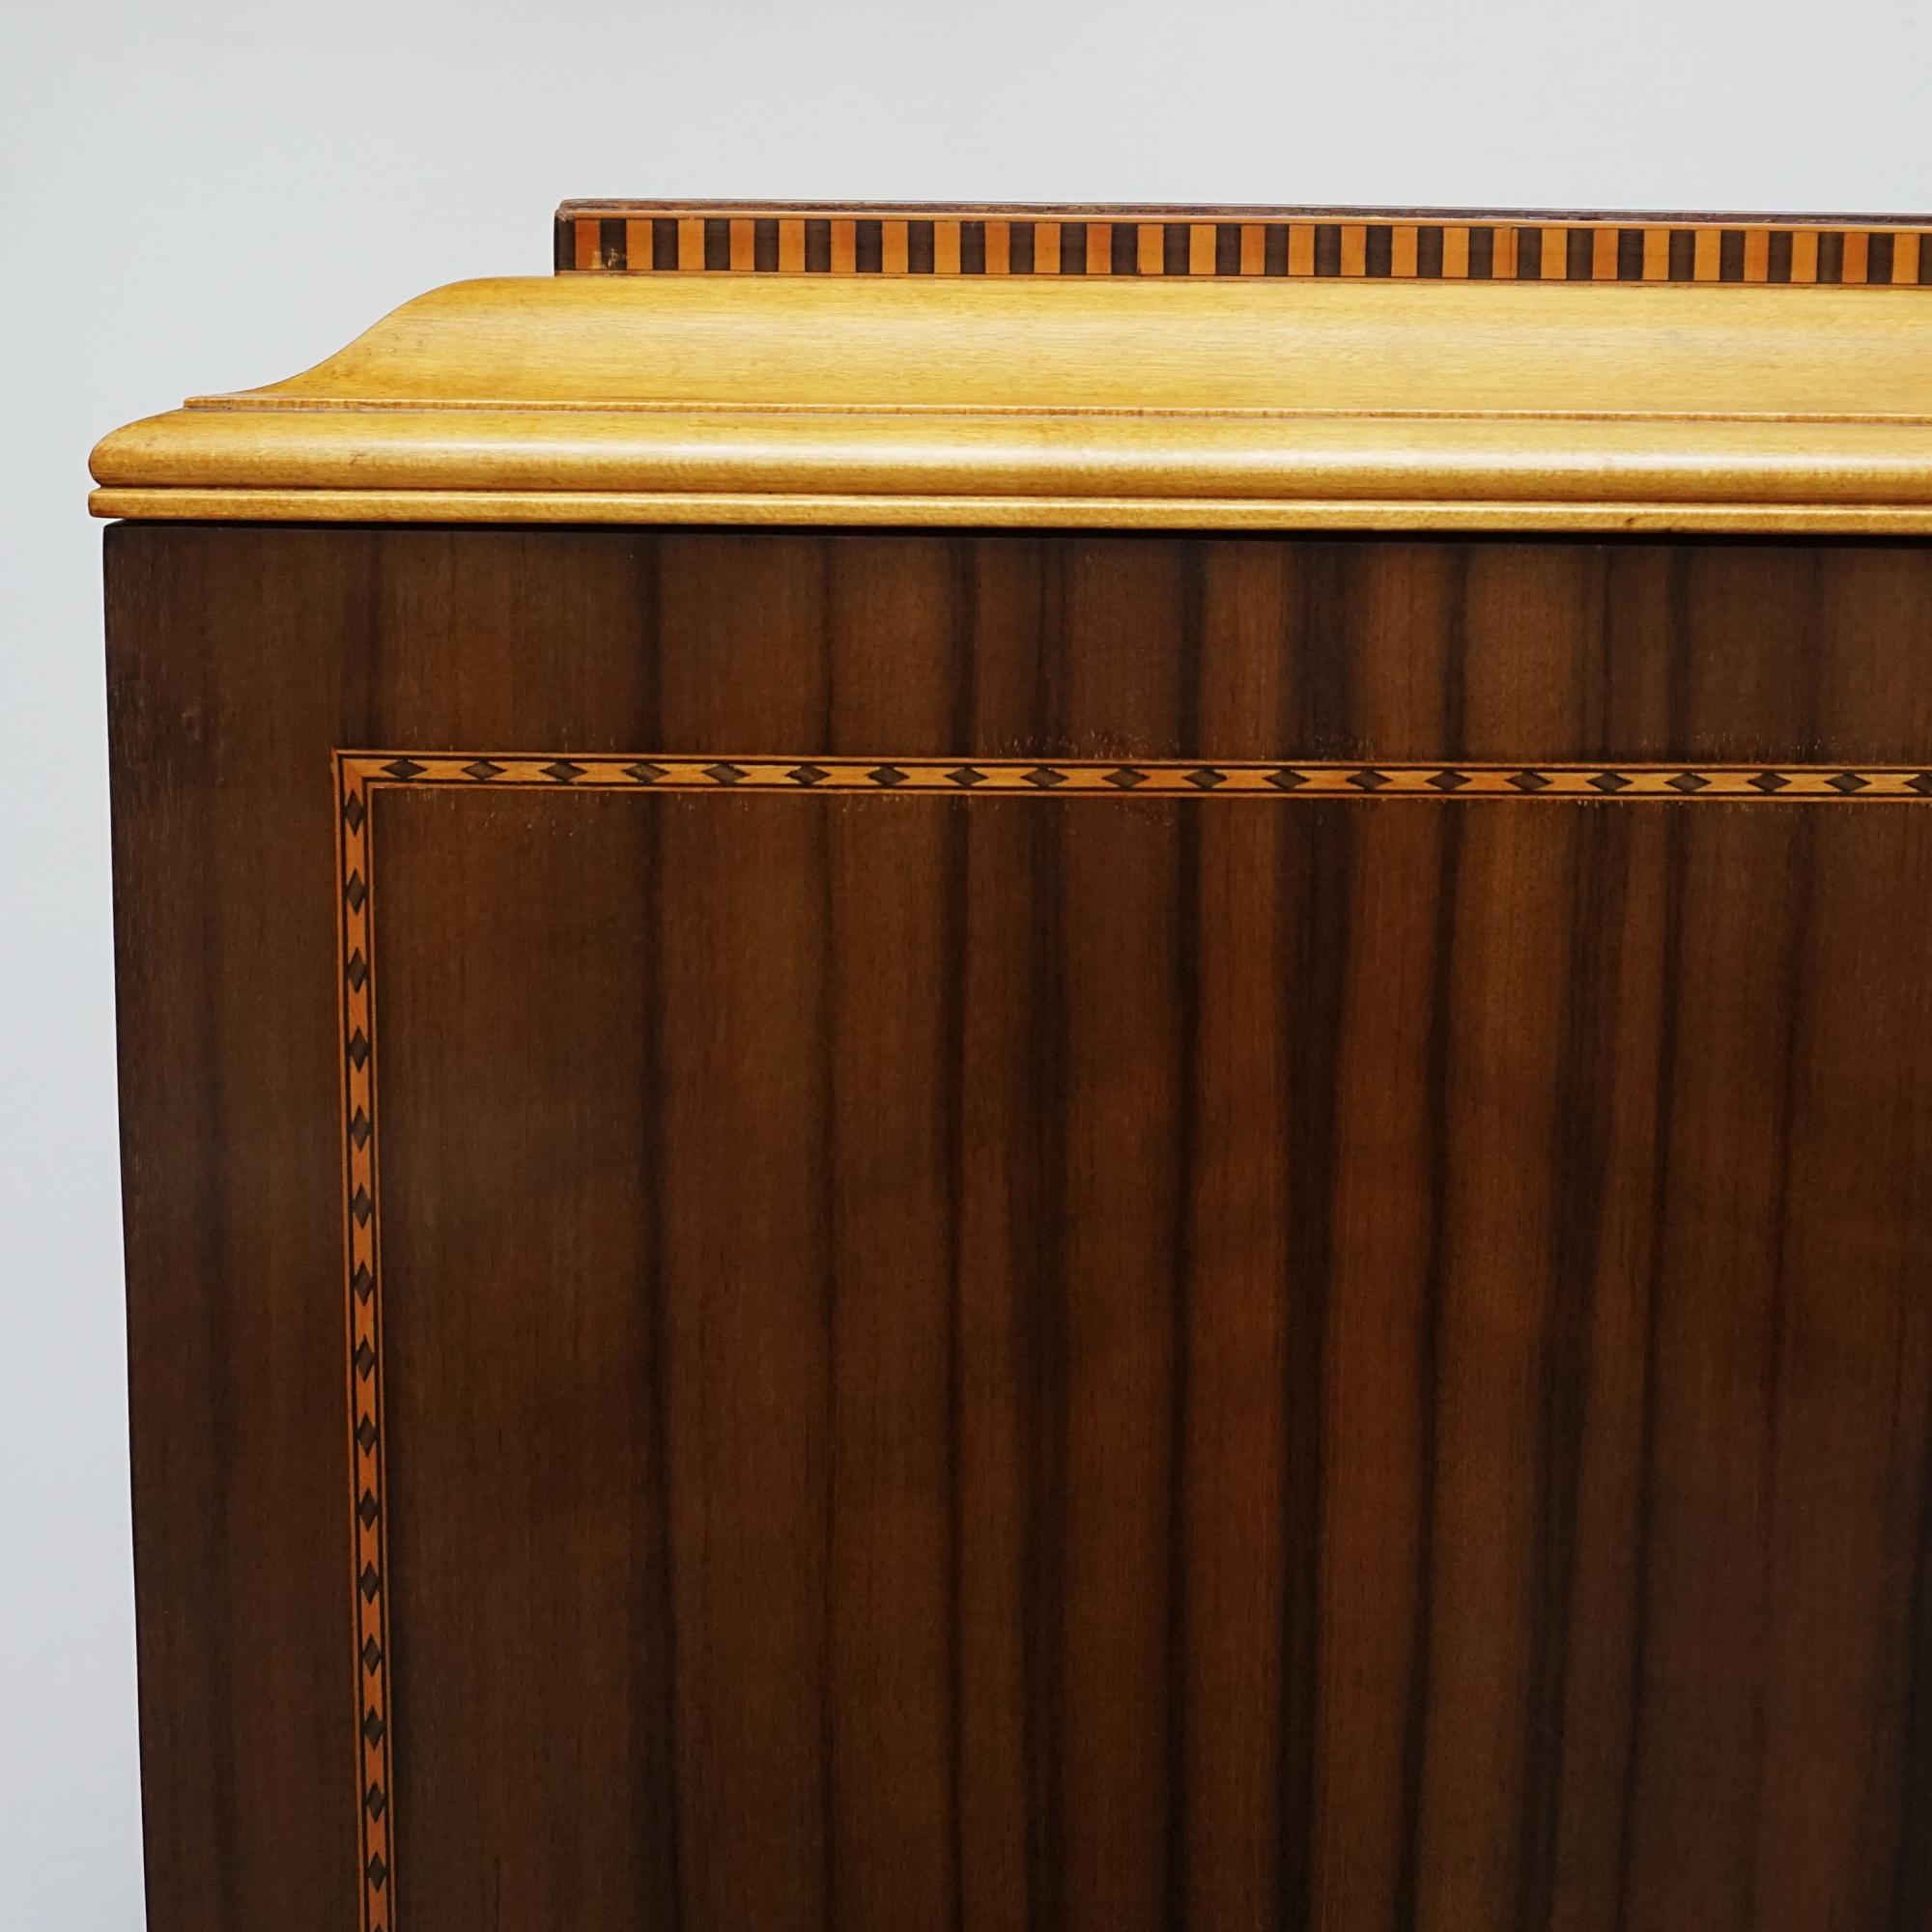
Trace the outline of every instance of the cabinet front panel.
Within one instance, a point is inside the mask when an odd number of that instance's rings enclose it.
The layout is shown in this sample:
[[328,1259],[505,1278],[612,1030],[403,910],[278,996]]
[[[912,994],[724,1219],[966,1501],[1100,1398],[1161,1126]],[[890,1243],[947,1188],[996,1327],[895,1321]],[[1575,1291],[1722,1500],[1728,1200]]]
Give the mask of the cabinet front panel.
[[1932,1907],[1932,556],[1913,548],[120,529],[110,553],[130,1309],[151,1900],[156,1927],[1065,1929],[1289,1926],[1902,1932]]

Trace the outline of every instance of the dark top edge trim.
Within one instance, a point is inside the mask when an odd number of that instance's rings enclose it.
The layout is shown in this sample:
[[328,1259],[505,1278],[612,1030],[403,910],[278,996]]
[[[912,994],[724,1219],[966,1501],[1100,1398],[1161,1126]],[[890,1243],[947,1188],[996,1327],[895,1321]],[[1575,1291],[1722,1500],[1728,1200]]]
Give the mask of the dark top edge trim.
[[556,211],[556,220],[596,216],[825,216],[867,218],[1008,218],[1116,221],[1176,219],[1261,222],[1282,220],[1440,222],[1485,224],[1731,227],[1915,228],[1932,226],[1932,213],[1837,212],[1498,209],[1315,204],[1006,203],[945,202],[790,201],[754,199],[592,199],[562,200]]

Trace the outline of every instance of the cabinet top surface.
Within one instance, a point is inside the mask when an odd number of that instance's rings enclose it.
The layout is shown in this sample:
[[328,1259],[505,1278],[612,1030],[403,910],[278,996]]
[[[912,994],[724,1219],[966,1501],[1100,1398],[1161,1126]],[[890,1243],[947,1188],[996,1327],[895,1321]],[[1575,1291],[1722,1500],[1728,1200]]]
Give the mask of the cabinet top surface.
[[208,397],[113,433],[94,452],[95,510],[104,516],[368,521],[1902,532],[1932,530],[1932,224],[1905,218],[1470,214],[1293,210],[973,209],[569,202],[557,213],[555,277],[464,282],[416,298],[315,369],[263,389]]

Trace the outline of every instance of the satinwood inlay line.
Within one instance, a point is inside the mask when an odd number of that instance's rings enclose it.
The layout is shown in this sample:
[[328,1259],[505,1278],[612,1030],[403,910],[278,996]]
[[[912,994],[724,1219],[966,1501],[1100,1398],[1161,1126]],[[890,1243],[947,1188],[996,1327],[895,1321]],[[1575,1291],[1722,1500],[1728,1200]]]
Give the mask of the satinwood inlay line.
[[366,784],[469,785],[642,789],[681,793],[728,791],[1091,796],[1253,796],[1475,798],[1807,800],[1922,800],[1932,795],[1932,769],[1913,767],[1767,766],[1760,764],[1275,761],[1129,760],[846,756],[570,754],[359,753],[345,759],[345,770]]

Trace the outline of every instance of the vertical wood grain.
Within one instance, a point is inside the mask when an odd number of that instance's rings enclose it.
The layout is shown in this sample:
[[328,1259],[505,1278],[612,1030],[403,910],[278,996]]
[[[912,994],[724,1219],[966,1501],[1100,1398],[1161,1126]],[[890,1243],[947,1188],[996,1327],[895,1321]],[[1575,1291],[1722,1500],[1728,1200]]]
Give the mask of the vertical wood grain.
[[[1307,799],[822,796],[384,789],[375,809],[400,1932],[589,1920],[724,1928],[1452,1928],[1906,1932],[1932,1903],[1932,1325],[1920,1281],[1932,1218],[1932,806]],[[158,1932],[349,1921],[355,1894],[329,763],[334,749],[958,758],[1756,761],[1839,766],[1932,762],[1932,567],[1918,546],[183,528],[112,531],[110,612],[141,1662],[151,1916]]]

